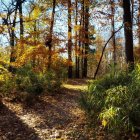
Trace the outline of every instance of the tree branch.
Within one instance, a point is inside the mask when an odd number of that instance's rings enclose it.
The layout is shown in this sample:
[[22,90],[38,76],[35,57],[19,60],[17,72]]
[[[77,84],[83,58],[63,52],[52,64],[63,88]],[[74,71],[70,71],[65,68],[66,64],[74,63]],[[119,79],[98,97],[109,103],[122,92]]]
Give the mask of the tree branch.
[[103,48],[101,56],[99,62],[97,66],[97,68],[94,75],[94,79],[96,79],[97,74],[99,70],[100,66],[104,53],[105,50],[107,46],[110,41],[114,36],[117,32],[118,32],[123,28],[124,24],[122,24],[122,26],[117,30],[113,33],[112,34],[108,40],[107,41]]

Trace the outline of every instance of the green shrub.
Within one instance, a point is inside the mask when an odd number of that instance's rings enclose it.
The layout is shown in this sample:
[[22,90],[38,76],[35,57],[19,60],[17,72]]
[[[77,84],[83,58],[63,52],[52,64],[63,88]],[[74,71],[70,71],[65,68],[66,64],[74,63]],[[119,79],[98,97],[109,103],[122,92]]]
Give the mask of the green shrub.
[[34,95],[38,94],[37,95],[43,92],[45,88],[44,89],[45,83],[45,81],[43,75],[39,74],[41,73],[36,73],[34,72],[30,69],[24,68],[22,68],[18,70],[17,71],[15,78],[16,83],[18,90],[23,91],[27,91],[25,92],[36,94]]
[[122,72],[115,75],[115,76],[111,74],[109,74],[100,79],[96,80],[93,81],[89,86],[88,92],[89,91],[91,93],[95,92],[93,91],[99,92],[103,92],[108,89],[112,87],[118,86],[121,85],[126,85],[130,83],[131,81],[131,75],[126,74],[128,73]]
[[[128,105],[131,100],[131,93],[130,95],[129,90],[127,86],[123,86],[119,85],[121,86],[117,86],[113,88],[111,88],[107,90],[106,90],[105,105],[107,107],[111,106],[120,107],[127,107]],[[130,98],[130,101],[129,100]]]
[[0,81],[1,85],[0,87],[0,91],[4,96],[9,94],[10,93],[16,88],[16,84],[15,81],[10,73],[6,72],[8,73],[3,73],[0,77],[1,77]]
[[39,94],[43,92],[43,91],[54,92],[60,89],[61,85],[62,85],[63,77],[62,78],[63,74],[62,72],[57,72],[53,70],[47,71],[43,73],[38,72],[34,72],[30,67],[24,67],[26,68],[22,68],[18,69],[18,70],[16,74],[16,83],[18,86],[19,90],[25,91],[30,93]]
[[45,77],[46,81],[47,91],[51,92],[55,92],[55,91],[59,90],[60,87],[62,83],[61,78],[60,80],[59,75],[55,75],[57,74],[53,71],[48,71],[50,72],[47,72],[45,76],[46,78]]
[[[0,84],[1,84],[0,88],[0,92],[4,94],[7,94],[12,97],[14,96],[18,96],[14,99],[16,99],[19,101],[26,100],[26,97],[28,101],[29,100],[35,96],[36,96],[44,92],[44,91],[49,92],[55,92],[59,90],[62,84],[63,78],[63,74],[62,72],[54,71],[54,70],[43,72],[35,72],[30,65],[26,65],[26,66],[16,69],[16,73],[13,75],[9,73],[4,74],[0,75]],[[25,94],[21,94],[19,93],[27,93]]]
[[118,135],[119,136],[122,132],[127,133],[131,131],[132,132],[138,128],[140,127],[140,66],[137,66],[135,70],[131,74],[127,74],[123,72],[115,75],[116,76],[108,75],[98,80],[92,82],[89,86],[88,93],[85,94],[81,96],[80,103],[81,106],[85,111],[88,116],[90,116],[90,121],[92,117],[92,119],[97,122],[101,122],[102,124],[108,131]]
[[101,112],[99,112],[99,117],[102,122],[105,122],[106,120],[106,125],[102,124],[105,126],[107,126],[108,130],[113,130],[114,133],[118,133],[119,134],[122,130],[126,132],[130,130],[131,129],[132,131],[132,123],[130,119],[130,113],[132,110],[132,101],[133,101],[131,97],[131,92],[130,94],[129,90],[127,86],[118,86],[107,90],[106,92],[105,103],[103,107]]
[[95,114],[95,110],[94,111],[93,108],[95,109],[96,106],[96,103],[94,99],[94,95],[90,93],[85,93],[87,94],[81,94],[81,97],[79,101],[80,106],[84,109],[87,115],[92,118]]

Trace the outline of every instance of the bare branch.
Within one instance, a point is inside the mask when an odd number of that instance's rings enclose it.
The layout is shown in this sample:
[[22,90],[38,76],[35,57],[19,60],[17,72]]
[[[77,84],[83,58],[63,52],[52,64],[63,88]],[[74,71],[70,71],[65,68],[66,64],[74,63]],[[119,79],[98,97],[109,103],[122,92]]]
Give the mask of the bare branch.
[[122,24],[122,26],[117,30],[113,33],[112,34],[108,40],[107,41],[103,48],[101,56],[96,70],[94,75],[94,79],[96,79],[97,74],[99,70],[100,66],[104,53],[105,50],[107,46],[110,41],[114,36],[117,32],[118,32],[123,28],[124,24]]

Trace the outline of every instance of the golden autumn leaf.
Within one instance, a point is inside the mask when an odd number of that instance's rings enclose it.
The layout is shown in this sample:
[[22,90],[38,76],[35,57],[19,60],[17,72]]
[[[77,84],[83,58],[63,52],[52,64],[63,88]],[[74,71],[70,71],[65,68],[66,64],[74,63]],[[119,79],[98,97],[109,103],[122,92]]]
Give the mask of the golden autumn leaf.
[[35,19],[39,17],[40,13],[41,12],[39,7],[37,6],[35,6],[35,7],[32,14],[33,15],[33,19],[34,17]]
[[74,31],[79,31],[81,28],[81,26],[79,25],[75,25],[74,27]]
[[102,124],[105,128],[107,124],[107,121],[104,119],[102,120]]

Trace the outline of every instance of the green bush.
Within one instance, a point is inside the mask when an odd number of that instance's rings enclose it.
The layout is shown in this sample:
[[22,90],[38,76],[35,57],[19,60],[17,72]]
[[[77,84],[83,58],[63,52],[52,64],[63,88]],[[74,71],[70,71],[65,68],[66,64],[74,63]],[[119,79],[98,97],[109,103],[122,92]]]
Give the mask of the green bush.
[[18,70],[16,74],[15,80],[18,88],[19,88],[19,90],[25,91],[29,93],[38,94],[42,93],[43,91],[47,91],[51,92],[55,91],[59,89],[62,83],[62,79],[59,76],[55,71],[48,71],[44,73],[35,72],[31,69],[27,67],[19,69]]
[[19,91],[25,91],[29,93],[32,93],[36,95],[37,93],[37,95],[43,92],[45,88],[44,89],[45,84],[45,80],[42,74],[38,73],[36,73],[27,67],[28,68],[24,67],[26,68],[21,68],[17,70],[15,77],[14,76],[16,84]]
[[140,127],[140,66],[137,66],[135,70],[131,74],[127,74],[123,72],[115,75],[116,76],[108,75],[106,76],[101,79],[91,82],[89,86],[88,93],[85,94],[81,96],[80,103],[81,107],[85,110],[86,114],[90,117],[90,121],[92,118],[94,121],[101,122],[102,124],[108,131],[118,135],[121,135],[122,132],[127,133],[131,131],[132,132],[138,128]]
[[13,79],[12,75],[11,74],[7,72],[8,73],[4,73],[0,75],[0,90],[1,94],[5,96],[6,95],[7,95],[13,91],[16,87],[16,84],[14,80]]
[[22,101],[27,99],[28,100],[35,98],[39,95],[44,92],[44,91],[53,93],[59,90],[62,84],[63,78],[63,74],[62,72],[54,71],[54,70],[43,72],[35,72],[30,65],[26,65],[26,66],[19,68],[16,69],[16,73],[13,75],[10,73],[9,72],[5,74],[0,75],[0,84],[1,84],[0,88],[0,92],[3,94],[5,94],[13,98],[13,97],[15,98],[14,100]]
[[105,103],[103,107],[101,112],[99,112],[99,117],[102,122],[106,122],[106,125],[102,123],[106,128],[107,125],[108,130],[113,130],[114,133],[118,134],[123,131],[125,130],[127,132],[130,128],[132,131],[132,124],[130,118],[130,113],[132,110],[132,101],[131,94],[127,86],[116,86],[116,87],[109,89],[106,92],[106,96],[104,100]]
[[121,72],[115,75],[115,76],[111,74],[109,74],[100,79],[96,80],[93,81],[89,86],[88,92],[89,91],[91,93],[95,92],[93,91],[99,92],[103,92],[108,89],[112,87],[113,87],[121,85],[128,85],[131,81],[131,75],[128,75],[128,74],[124,72]]
[[[85,93],[87,94],[81,94],[81,97],[79,101],[80,106],[84,109],[87,115],[92,118],[95,114],[95,111],[96,103],[94,99],[94,95],[89,93]],[[94,107],[94,111],[93,109]]]
[[60,76],[58,75],[60,74],[56,75],[58,74],[53,71],[48,71],[50,72],[47,72],[45,76],[46,78],[45,77],[46,81],[47,91],[52,92],[58,91],[60,88],[62,84],[62,80]]

